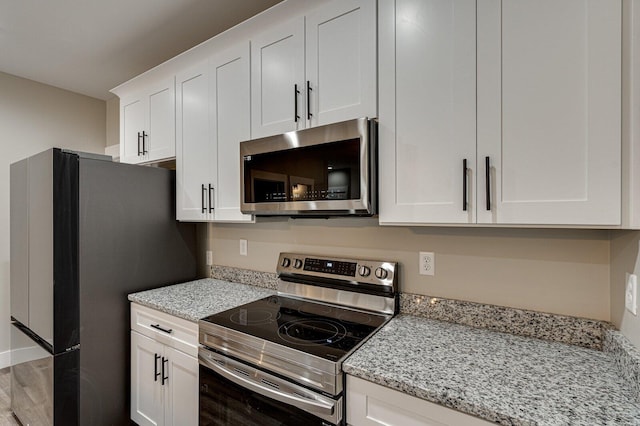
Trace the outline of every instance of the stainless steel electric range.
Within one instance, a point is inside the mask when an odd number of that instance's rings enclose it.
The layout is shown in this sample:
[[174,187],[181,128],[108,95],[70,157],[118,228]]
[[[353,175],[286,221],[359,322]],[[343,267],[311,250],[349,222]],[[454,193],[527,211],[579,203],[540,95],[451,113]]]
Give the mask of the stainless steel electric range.
[[199,322],[200,400],[200,425],[345,425],[344,377],[341,362],[391,318],[398,310],[397,264],[393,262],[323,257],[283,252],[279,257],[277,269],[279,280],[278,294],[207,317]]

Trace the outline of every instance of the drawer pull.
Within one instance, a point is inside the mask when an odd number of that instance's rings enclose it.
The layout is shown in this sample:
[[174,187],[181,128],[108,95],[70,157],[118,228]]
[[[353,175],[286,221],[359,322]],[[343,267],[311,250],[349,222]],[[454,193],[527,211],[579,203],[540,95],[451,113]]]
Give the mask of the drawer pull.
[[172,334],[173,330],[171,329],[167,329],[163,327],[158,324],[150,324],[151,327],[158,330],[168,334]]

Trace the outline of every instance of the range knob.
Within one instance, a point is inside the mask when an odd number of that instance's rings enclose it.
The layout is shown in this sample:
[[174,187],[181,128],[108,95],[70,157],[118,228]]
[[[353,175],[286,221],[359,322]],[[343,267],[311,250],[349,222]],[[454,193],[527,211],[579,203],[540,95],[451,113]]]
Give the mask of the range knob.
[[386,279],[388,275],[388,271],[384,268],[382,267],[378,267],[375,271],[375,275],[378,279],[382,280]]
[[285,268],[289,267],[291,263],[291,261],[290,259],[285,257],[285,258],[282,259],[281,266]]
[[365,277],[369,276],[371,271],[369,267],[365,266],[360,266],[358,272],[360,276]]
[[294,267],[295,269],[299,269],[301,268],[303,264],[302,260],[298,259],[295,259],[294,263]]

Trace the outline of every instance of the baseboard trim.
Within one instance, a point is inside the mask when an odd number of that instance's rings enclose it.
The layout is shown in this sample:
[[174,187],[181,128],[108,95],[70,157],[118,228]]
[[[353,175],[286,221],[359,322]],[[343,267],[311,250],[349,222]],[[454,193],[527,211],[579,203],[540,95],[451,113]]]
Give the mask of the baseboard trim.
[[21,348],[13,350],[14,351],[8,350],[0,353],[0,369],[8,367],[12,365],[12,361],[13,359],[13,364],[17,364],[34,360],[42,358],[43,350],[38,346],[33,346],[31,347]]

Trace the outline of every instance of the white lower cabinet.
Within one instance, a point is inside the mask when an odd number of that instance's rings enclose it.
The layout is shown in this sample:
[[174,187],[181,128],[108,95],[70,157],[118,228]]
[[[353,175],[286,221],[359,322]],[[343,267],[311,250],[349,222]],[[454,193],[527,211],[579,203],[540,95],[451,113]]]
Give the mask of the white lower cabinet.
[[347,380],[347,424],[354,426],[385,425],[390,426],[445,426],[449,425],[462,426],[479,426],[495,424],[421,399],[348,375]]
[[[173,317],[166,314],[132,304],[131,359],[131,419],[141,426],[151,425],[156,426],[194,426],[198,424],[198,361],[193,352],[197,353],[197,341],[191,341],[191,337],[197,340],[197,324]],[[175,348],[183,349],[186,345],[189,354]],[[140,320],[148,322],[145,326]]]

